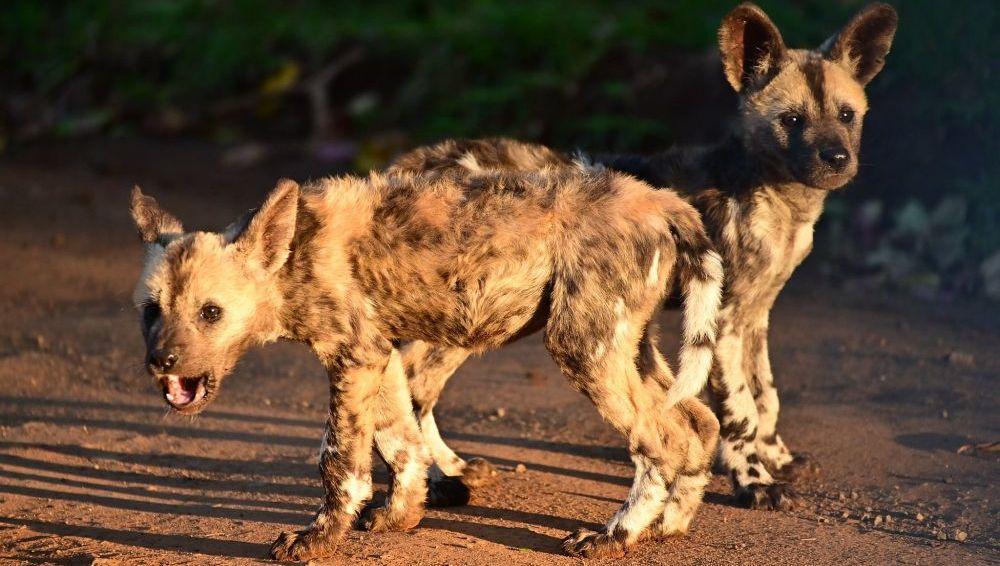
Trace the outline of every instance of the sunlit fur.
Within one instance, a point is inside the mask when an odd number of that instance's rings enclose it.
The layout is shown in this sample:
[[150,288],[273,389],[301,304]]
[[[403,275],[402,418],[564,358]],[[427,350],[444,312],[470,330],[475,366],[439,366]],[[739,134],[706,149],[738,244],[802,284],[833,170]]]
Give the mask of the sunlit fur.
[[[683,487],[707,477],[720,425],[708,407],[692,396],[708,379],[722,284],[721,260],[713,250],[696,209],[670,191],[657,190],[627,175],[578,167],[561,167],[523,173],[488,170],[466,159],[464,169],[419,175],[402,172],[325,179],[300,189],[294,182],[282,180],[258,210],[223,233],[182,233],[180,223],[136,189],[131,211],[147,248],[147,262],[136,290],[136,306],[160,305],[156,317],[143,328],[150,348],[167,347],[180,358],[172,371],[186,376],[210,371],[215,388],[246,348],[281,337],[308,343],[328,371],[330,382],[330,409],[320,451],[320,471],[325,489],[325,502],[309,528],[282,534],[270,549],[273,558],[299,560],[330,554],[351,523],[370,530],[404,530],[414,527],[423,515],[425,502],[465,496],[475,483],[475,463],[462,464],[463,479],[442,477],[428,493],[427,470],[437,457],[436,473],[455,471],[454,455],[442,444],[424,443],[405,378],[414,366],[404,364],[394,345],[402,341],[459,349],[459,356],[426,357],[426,366],[456,367],[469,352],[482,352],[544,328],[545,344],[571,384],[594,402],[600,414],[626,437],[637,467],[636,486],[603,533],[577,532],[564,545],[568,553],[587,556],[619,554],[646,536],[683,531],[700,502],[701,490]],[[658,351],[652,320],[675,278],[688,295],[680,369],[676,382]],[[372,444],[391,470],[390,498],[383,506],[363,506],[371,494],[370,460]],[[682,517],[666,526],[662,519],[669,500]],[[221,318],[207,322],[202,309],[206,303],[220,308]],[[185,411],[198,412],[212,399],[208,397]]]
[[[726,280],[710,388],[723,433],[717,460],[732,479],[739,503],[756,508],[781,508],[791,503],[791,493],[771,474],[793,475],[804,461],[792,455],[776,432],[778,401],[767,351],[769,312],[782,287],[812,248],[813,228],[820,215],[828,191],[843,186],[856,175],[863,118],[868,109],[863,87],[882,69],[896,28],[896,13],[890,6],[876,3],[862,10],[837,34],[815,50],[787,49],[776,27],[758,6],[743,3],[726,16],[718,34],[726,81],[739,93],[739,115],[732,133],[712,146],[678,148],[650,156],[612,155],[564,155],[538,145],[501,139],[455,140],[415,150],[399,158],[390,170],[419,171],[474,167],[529,171],[544,166],[570,168],[609,168],[633,174],[655,186],[676,190],[696,206],[724,262]],[[403,353],[427,441],[449,472],[470,475],[466,463],[448,449],[438,435],[431,410],[443,385],[464,357],[460,349],[416,344]],[[821,158],[821,151],[842,148],[846,156],[837,169]],[[676,522],[685,512],[669,506],[663,521]],[[802,119],[793,126],[781,118],[791,111]],[[697,490],[700,479],[687,482],[687,489]]]

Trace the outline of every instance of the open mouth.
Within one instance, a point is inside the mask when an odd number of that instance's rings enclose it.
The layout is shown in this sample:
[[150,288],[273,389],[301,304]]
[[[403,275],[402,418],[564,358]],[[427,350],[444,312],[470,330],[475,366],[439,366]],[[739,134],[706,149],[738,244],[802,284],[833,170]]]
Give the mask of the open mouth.
[[209,392],[209,377],[208,374],[196,377],[185,377],[174,375],[167,375],[160,378],[165,400],[170,406],[179,411],[190,410],[202,404]]

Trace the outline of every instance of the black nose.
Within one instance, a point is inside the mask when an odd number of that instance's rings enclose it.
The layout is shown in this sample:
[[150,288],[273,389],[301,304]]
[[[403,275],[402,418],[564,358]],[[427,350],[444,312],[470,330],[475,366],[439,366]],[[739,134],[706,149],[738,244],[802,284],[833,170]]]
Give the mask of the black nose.
[[175,352],[164,349],[159,349],[150,353],[148,359],[148,364],[154,369],[163,372],[170,370],[179,361],[179,357]]
[[820,150],[819,155],[823,162],[824,162],[836,171],[841,171],[846,168],[849,162],[849,156],[845,148],[840,145]]

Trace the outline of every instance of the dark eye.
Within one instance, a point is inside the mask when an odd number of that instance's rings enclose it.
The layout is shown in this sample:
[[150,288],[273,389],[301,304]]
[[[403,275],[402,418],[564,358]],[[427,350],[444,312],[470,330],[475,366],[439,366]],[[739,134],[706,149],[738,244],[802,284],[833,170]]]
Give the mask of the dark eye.
[[843,107],[840,111],[838,116],[839,120],[843,123],[852,123],[854,120],[855,114],[854,110],[849,107]]
[[804,122],[804,118],[802,115],[792,112],[788,112],[781,115],[780,119],[782,124],[787,128],[792,128],[800,126]]
[[148,302],[143,306],[142,315],[144,325],[148,327],[152,325],[161,315],[161,310],[159,304],[155,302]]
[[214,323],[220,319],[222,314],[222,309],[216,305],[210,304],[205,304],[200,311],[200,317],[210,323]]

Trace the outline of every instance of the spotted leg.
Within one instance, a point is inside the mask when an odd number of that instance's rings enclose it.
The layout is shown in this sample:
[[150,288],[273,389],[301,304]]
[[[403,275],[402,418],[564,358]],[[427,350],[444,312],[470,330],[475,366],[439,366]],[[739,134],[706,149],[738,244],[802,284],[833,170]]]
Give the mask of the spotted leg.
[[546,331],[546,345],[568,380],[593,401],[602,417],[625,437],[635,469],[634,480],[626,500],[600,532],[579,528],[564,539],[563,550],[574,557],[620,557],[646,536],[653,524],[661,520],[667,496],[667,486],[672,485],[687,453],[688,433],[670,417],[677,410],[666,408],[666,395],[662,380],[641,375],[636,363],[638,353],[635,345],[640,339],[642,319],[635,313],[627,313],[621,300],[614,308],[615,313],[605,317],[591,313],[587,320],[607,320],[614,324],[613,329],[592,328],[576,318],[582,310],[571,302],[557,309]]
[[329,412],[320,455],[319,470],[325,493],[324,502],[309,526],[297,532],[283,532],[271,546],[270,555],[273,559],[289,561],[304,561],[333,554],[345,531],[350,528],[359,510],[372,495],[371,457],[374,428],[374,413],[372,409],[379,391],[383,373],[390,359],[391,348],[388,341],[372,338],[365,341],[365,346],[355,344],[347,348],[343,343],[314,344],[313,347],[326,367],[330,380],[330,395]]
[[385,503],[377,506],[369,505],[362,512],[357,522],[359,528],[372,531],[404,531],[415,527],[423,517],[427,491],[426,474],[431,460],[430,453],[424,445],[422,436],[411,407],[411,400],[398,351],[393,350],[375,403],[375,425],[374,439],[377,452],[386,464],[390,475],[389,493]]
[[[712,410],[699,400],[693,398],[682,401],[673,411],[677,411],[682,422],[691,427],[687,437],[691,440],[688,450],[686,465],[668,488],[663,513],[660,519],[651,525],[647,535],[656,539],[686,534],[693,519],[703,500],[704,490],[711,477],[711,465],[717,449],[719,434],[719,423]],[[647,326],[647,336],[640,345],[640,352],[637,359],[639,370],[645,379],[656,380],[666,389],[674,382],[670,367],[656,347],[656,325]]]
[[443,440],[437,427],[433,412],[436,403],[448,380],[468,357],[470,352],[463,348],[430,344],[426,342],[418,341],[406,345],[402,350],[403,364],[413,399],[413,405],[425,443],[434,459],[429,471],[430,483],[428,504],[434,507],[463,505],[468,502],[471,490],[489,483],[497,474],[493,466],[486,459],[476,458],[467,461],[458,456]]
[[818,468],[814,462],[804,454],[792,454],[776,431],[780,405],[769,360],[767,338],[768,327],[766,315],[760,323],[748,331],[746,342],[750,352],[754,398],[759,418],[756,446],[759,457],[772,474],[787,480],[799,479],[818,472]]
[[751,367],[752,353],[747,343],[747,333],[743,327],[738,327],[732,323],[735,318],[731,306],[724,308],[721,318],[721,330],[716,346],[716,363],[709,381],[721,427],[721,438],[719,450],[719,464],[730,474],[737,502],[746,507],[762,509],[781,509],[790,506],[792,494],[785,485],[775,481],[757,453],[757,437],[759,425],[759,417],[746,368]]

